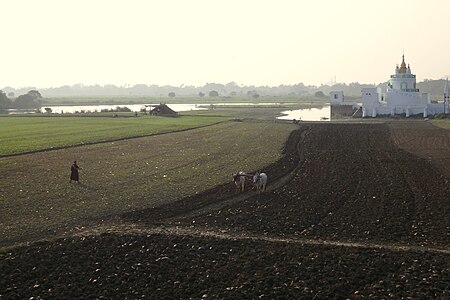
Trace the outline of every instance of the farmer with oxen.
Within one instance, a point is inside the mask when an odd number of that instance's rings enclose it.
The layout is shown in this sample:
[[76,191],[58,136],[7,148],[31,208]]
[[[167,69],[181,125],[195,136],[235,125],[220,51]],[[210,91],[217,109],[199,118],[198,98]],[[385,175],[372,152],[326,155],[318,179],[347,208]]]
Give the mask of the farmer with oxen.
[[258,194],[265,191],[267,182],[267,175],[264,173],[257,172],[253,175],[251,174],[247,174],[242,171],[240,171],[235,174],[233,174],[233,180],[236,186],[236,192],[243,192],[245,189],[245,185],[246,181],[248,181],[256,187],[256,190]]

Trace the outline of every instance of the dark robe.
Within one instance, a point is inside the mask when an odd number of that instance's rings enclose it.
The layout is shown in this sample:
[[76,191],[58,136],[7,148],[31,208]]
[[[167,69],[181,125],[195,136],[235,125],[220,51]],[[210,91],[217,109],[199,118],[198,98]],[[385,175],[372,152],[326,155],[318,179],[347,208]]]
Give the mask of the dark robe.
[[71,167],[71,173],[70,180],[79,181],[79,177],[78,170],[79,169],[78,165],[74,163]]

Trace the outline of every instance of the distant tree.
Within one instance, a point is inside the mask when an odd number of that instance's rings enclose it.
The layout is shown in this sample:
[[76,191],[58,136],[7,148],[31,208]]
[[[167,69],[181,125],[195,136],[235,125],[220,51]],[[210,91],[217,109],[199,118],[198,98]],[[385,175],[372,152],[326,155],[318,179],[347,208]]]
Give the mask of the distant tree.
[[198,93],[199,97],[204,97],[205,95],[205,93],[201,92]]
[[172,98],[175,97],[175,93],[174,92],[170,92],[169,94],[168,92],[168,96]]
[[12,103],[11,101],[1,89],[0,91],[0,109],[5,109],[10,108],[12,107]]
[[325,97],[325,95],[322,91],[318,91],[314,93],[314,96],[317,97],[321,98]]
[[230,96],[234,97],[238,94],[234,91],[230,93]]
[[119,106],[114,107],[116,108],[106,109],[101,109],[101,112],[131,112],[133,111],[129,108],[125,106],[121,107]]
[[208,83],[204,85],[203,89],[205,90],[214,91],[218,91],[226,89],[224,88],[226,87],[222,84],[218,83]]
[[219,96],[219,93],[217,91],[213,90],[209,92],[209,96],[211,97],[215,97]]
[[12,97],[11,98],[15,96],[15,93],[13,92],[9,92],[8,95],[8,97]]
[[250,90],[248,91],[247,92],[247,96],[250,96],[254,98],[258,98],[259,96],[258,92],[255,90]]
[[17,98],[14,102],[14,107],[17,108],[36,108],[33,97],[31,95],[27,94],[23,95],[21,95],[17,97]]
[[239,87],[237,83],[235,82],[230,82],[225,85],[226,89],[230,90],[234,90],[234,91],[239,89]]
[[44,108],[47,113],[52,113],[52,109],[49,107],[45,107],[47,108]]
[[35,90],[31,90],[27,93],[30,95],[35,99],[41,99],[42,97],[42,96],[39,91]]
[[23,95],[21,95],[15,100],[13,104],[15,108],[26,108],[24,109],[33,108],[40,108],[41,106],[41,101],[42,97],[39,91],[35,90],[30,90],[27,94]]

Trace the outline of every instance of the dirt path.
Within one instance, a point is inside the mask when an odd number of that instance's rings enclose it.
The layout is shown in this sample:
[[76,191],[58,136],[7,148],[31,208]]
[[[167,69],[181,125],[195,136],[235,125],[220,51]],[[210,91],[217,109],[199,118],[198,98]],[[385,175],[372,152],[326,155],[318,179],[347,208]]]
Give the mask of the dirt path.
[[340,247],[368,249],[379,249],[400,252],[425,252],[450,255],[450,247],[436,247],[409,245],[405,245],[385,243],[370,243],[338,241],[332,240],[295,238],[291,237],[271,236],[232,232],[225,230],[213,230],[209,228],[203,228],[197,227],[193,228],[177,226],[171,226],[167,225],[150,227],[137,224],[124,224],[120,225],[116,224],[107,228],[103,227],[94,228],[77,234],[76,236],[86,236],[97,235],[105,232],[121,235],[143,235],[143,236],[155,234],[173,236],[200,237],[206,237],[224,240],[241,241],[261,241],[285,244],[308,245],[318,245]]

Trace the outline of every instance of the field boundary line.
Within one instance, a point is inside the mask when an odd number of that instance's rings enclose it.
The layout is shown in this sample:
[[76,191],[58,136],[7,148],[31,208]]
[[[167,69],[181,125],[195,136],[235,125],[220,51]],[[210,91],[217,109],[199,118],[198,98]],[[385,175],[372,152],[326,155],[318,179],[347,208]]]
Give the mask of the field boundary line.
[[19,156],[32,154],[60,150],[79,147],[100,144],[108,143],[113,142],[122,141],[139,138],[149,137],[182,132],[214,126],[220,124],[230,122],[235,122],[232,120],[227,120],[225,121],[221,121],[206,125],[196,127],[192,127],[183,129],[166,132],[162,132],[149,134],[135,135],[118,138],[82,143],[75,144],[69,145],[46,148],[28,151],[16,153],[6,154],[0,154],[0,159],[2,158]]
[[338,247],[365,249],[373,249],[386,250],[398,252],[425,252],[450,255],[450,248],[446,247],[435,247],[415,245],[390,244],[386,243],[340,241],[321,239],[283,237],[264,235],[257,235],[249,233],[235,233],[224,230],[216,230],[206,229],[202,227],[192,228],[180,226],[166,225],[146,227],[134,223],[129,225],[124,224],[115,226],[106,230],[103,228],[98,228],[97,231],[88,231],[77,233],[78,236],[96,235],[102,233],[107,233],[129,235],[136,234],[140,235],[145,234],[156,234],[178,236],[187,236],[194,237],[213,238],[225,240],[246,241],[254,241],[301,245],[312,245]]

